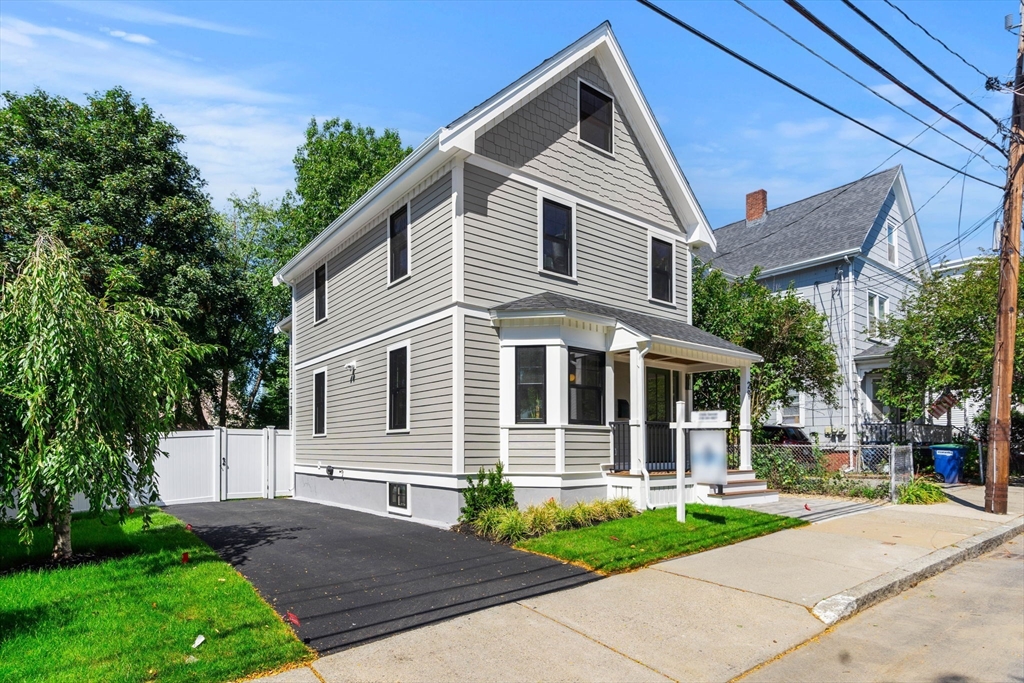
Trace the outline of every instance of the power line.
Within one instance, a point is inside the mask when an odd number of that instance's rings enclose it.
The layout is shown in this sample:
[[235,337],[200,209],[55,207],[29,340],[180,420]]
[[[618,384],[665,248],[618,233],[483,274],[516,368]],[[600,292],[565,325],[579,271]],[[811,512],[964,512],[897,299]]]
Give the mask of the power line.
[[849,0],[842,0],[843,3],[888,40],[910,59],[949,90],[987,117],[1002,131],[1002,126],[994,116],[971,100],[951,84],[940,76],[912,53],[895,38]]
[[[881,74],[927,107],[940,114],[978,139],[984,141],[1005,156],[1006,152],[998,145],[983,135],[954,117],[947,115],[936,105],[904,83],[879,64],[857,48],[819,19],[796,0],[783,0],[812,24],[846,49],[863,62]],[[644,3],[648,0],[638,0]]]
[[[733,0],[740,6],[796,44],[843,75],[902,112],[916,121],[925,125],[927,130],[932,130],[970,153],[974,150],[935,127],[944,117],[939,118],[935,124],[929,124],[905,108],[885,96],[838,66],[756,11],[741,0]],[[978,155],[995,170],[1005,172],[1005,168],[994,164],[982,155]]]
[[949,47],[946,43],[932,34],[923,26],[914,20],[903,10],[889,0],[882,0],[889,6],[899,13],[910,23],[918,28],[934,41],[941,45],[945,50],[958,58],[962,62],[988,81],[991,77],[987,75],[957,52]]
[[[713,39],[659,7],[649,0],[636,0],[641,4],[699,38],[782,85],[849,121],[871,132],[884,139],[936,164],[955,172],[962,173],[958,169],[907,145],[845,113],[734,51],[723,44]],[[968,177],[982,183],[1003,190],[1001,186],[973,175],[964,173]]]

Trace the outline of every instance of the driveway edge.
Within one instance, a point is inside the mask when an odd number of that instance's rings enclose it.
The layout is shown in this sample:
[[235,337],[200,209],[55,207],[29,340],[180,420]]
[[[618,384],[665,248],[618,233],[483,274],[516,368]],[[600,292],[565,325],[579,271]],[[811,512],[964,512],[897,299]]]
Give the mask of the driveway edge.
[[862,583],[846,591],[821,600],[814,606],[812,613],[826,625],[831,626],[867,608],[902,592],[926,579],[961,563],[993,550],[1018,535],[1024,533],[1024,516],[966,539],[956,544],[940,549],[880,576]]

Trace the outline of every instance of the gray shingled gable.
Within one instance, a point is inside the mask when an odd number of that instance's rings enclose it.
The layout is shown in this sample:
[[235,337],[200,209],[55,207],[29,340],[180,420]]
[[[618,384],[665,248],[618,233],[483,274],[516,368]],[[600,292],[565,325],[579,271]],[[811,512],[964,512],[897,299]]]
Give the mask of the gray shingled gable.
[[716,348],[733,353],[741,353],[752,356],[758,355],[750,351],[691,325],[665,318],[638,313],[625,309],[608,306],[585,300],[549,292],[544,292],[499,305],[492,309],[492,314],[497,313],[571,311],[614,319],[643,334]]
[[713,266],[729,274],[742,276],[748,274],[758,265],[763,270],[776,269],[841,252],[861,249],[873,226],[900,170],[898,166],[848,184],[769,211],[762,220],[749,225],[743,220],[716,229],[717,255],[704,248],[696,256],[708,259]]

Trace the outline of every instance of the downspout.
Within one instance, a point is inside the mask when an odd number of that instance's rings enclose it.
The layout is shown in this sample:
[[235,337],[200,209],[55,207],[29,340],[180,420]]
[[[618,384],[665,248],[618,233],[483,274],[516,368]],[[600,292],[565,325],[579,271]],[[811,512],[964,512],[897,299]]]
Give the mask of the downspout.
[[849,466],[851,470],[854,468],[853,429],[855,419],[854,412],[854,393],[855,389],[854,376],[854,294],[853,263],[848,255],[843,258],[847,264],[848,324],[848,408],[847,430]]

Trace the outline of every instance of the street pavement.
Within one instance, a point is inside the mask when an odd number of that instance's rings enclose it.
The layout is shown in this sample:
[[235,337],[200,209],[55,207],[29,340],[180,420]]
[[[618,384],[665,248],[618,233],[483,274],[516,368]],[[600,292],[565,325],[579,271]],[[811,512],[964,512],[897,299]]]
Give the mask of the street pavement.
[[[1024,488],[1011,488],[1009,516],[989,515],[982,510],[983,491],[980,487],[950,486],[951,501],[933,506],[866,506],[851,510],[847,501],[783,496],[780,503],[794,515],[824,513],[812,524],[687,557],[666,561],[636,572],[617,575],[568,590],[532,597],[409,631],[319,659],[311,665],[324,681],[478,681],[535,680],[557,681],[654,680],[728,681],[762,665],[821,635],[827,628],[810,610],[818,601],[879,577],[906,564],[1024,516]],[[311,670],[297,670],[272,679],[280,683],[304,683]],[[901,647],[892,637],[878,652],[880,659]],[[867,668],[859,679],[854,668],[848,680],[871,680]],[[815,675],[810,664],[806,670],[814,680],[828,680],[828,676]],[[1006,644],[1020,646],[1022,639],[1011,634]],[[980,647],[984,635],[964,640]],[[864,612],[862,616],[895,603],[891,601]],[[879,680],[899,680],[881,671]],[[749,675],[770,675],[770,667]],[[928,678],[950,682],[958,678]]]
[[993,552],[950,569],[889,600],[852,617],[824,635],[741,678],[744,683],[843,681],[870,682],[879,681],[967,683],[994,681],[1024,681],[1024,540],[1019,536]]

